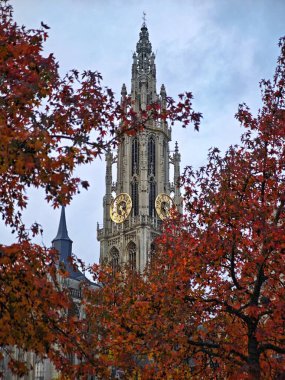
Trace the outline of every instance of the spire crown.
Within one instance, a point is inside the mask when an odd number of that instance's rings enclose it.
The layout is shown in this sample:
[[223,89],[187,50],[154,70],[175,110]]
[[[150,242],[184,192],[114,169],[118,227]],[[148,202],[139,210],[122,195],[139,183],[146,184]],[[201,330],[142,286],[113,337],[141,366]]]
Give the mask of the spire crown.
[[131,97],[135,104],[135,109],[138,110],[140,109],[145,110],[148,104],[156,100],[157,95],[156,92],[156,75],[155,56],[152,50],[152,46],[149,40],[149,34],[145,23],[145,21],[141,27],[139,36],[139,40],[136,46],[136,51],[133,55],[132,74],[132,78]]
[[148,30],[145,23],[143,23],[140,33],[139,40],[137,44],[136,49],[138,55],[143,54],[145,54],[150,55],[152,51],[152,46],[149,40],[149,35]]

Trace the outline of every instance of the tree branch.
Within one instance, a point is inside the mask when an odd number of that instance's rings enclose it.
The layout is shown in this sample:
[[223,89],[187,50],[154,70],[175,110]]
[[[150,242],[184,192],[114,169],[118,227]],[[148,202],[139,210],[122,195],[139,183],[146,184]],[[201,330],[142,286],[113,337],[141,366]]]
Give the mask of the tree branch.
[[235,239],[234,237],[234,241],[232,246],[230,262],[230,270],[232,279],[234,284],[238,290],[240,290],[244,287],[240,286],[240,285],[236,277],[235,272],[235,251],[236,247],[235,243]]
[[266,344],[261,344],[258,349],[259,352],[262,353],[266,351],[267,350],[272,350],[276,352],[281,354],[285,354],[285,347],[280,347],[270,343],[264,343]]

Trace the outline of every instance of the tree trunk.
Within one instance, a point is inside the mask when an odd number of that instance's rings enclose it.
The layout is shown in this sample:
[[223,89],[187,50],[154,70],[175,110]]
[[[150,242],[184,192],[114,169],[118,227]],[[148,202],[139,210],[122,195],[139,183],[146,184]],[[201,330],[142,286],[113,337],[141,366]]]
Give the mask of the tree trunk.
[[250,377],[251,380],[260,380],[261,378],[261,372],[259,358],[260,360],[260,355],[258,351],[258,343],[254,333],[249,333],[248,336],[248,370]]

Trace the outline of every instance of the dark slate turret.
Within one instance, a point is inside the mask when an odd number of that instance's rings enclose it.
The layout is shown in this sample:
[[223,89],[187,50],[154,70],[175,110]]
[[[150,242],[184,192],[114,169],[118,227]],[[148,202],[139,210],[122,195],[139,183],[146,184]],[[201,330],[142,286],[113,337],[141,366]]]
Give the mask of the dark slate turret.
[[65,264],[68,262],[68,257],[69,259],[72,255],[72,240],[69,238],[66,224],[65,211],[65,207],[63,206],[61,210],[61,214],[59,226],[57,234],[55,238],[53,239],[52,244],[54,248],[58,250],[59,254],[59,261]]
[[72,250],[72,240],[69,238],[66,224],[65,209],[64,205],[61,210],[61,215],[58,230],[56,237],[52,240],[52,245],[59,253],[59,263],[65,266],[65,268],[69,273],[69,277],[73,279],[80,279],[85,276],[78,270],[75,271],[71,264]]

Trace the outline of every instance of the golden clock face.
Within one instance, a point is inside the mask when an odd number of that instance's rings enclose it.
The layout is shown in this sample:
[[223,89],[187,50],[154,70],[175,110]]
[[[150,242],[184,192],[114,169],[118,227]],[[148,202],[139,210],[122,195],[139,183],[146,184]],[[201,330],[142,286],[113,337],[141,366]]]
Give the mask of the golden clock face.
[[111,205],[110,212],[110,216],[112,220],[116,223],[122,223],[128,216],[129,215],[132,208],[132,201],[130,197],[127,193],[121,193],[113,200]]
[[170,210],[173,206],[173,201],[170,196],[166,195],[168,194],[161,193],[156,197],[155,204],[155,208],[159,218],[163,220],[170,216]]

